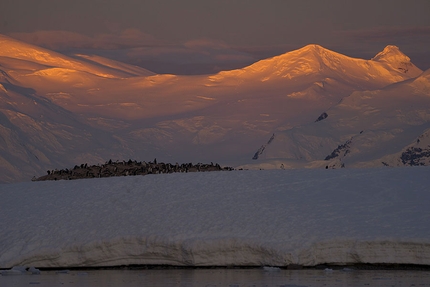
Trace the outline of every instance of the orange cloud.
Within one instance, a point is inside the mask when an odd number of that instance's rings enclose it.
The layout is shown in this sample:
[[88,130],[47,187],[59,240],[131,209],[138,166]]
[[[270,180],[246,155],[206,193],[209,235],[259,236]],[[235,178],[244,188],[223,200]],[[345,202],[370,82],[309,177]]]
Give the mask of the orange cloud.
[[117,33],[107,34],[99,34],[92,37],[73,32],[56,30],[52,31],[38,31],[30,33],[11,33],[9,36],[23,41],[29,43],[51,49],[56,50],[77,48],[92,49],[114,49],[138,47],[140,46],[160,44],[162,42],[151,35],[140,31],[137,29],[126,29]]

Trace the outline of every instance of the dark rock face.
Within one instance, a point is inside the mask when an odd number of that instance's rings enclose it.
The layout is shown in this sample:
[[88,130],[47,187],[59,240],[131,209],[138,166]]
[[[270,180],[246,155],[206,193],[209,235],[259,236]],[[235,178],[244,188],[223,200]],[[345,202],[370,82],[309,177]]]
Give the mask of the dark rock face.
[[[404,165],[415,166],[423,166],[427,164],[424,161],[424,159],[430,158],[430,146],[426,148],[412,147],[408,148],[405,152],[402,153],[400,158],[402,162]],[[417,142],[419,143],[419,139]]]
[[333,151],[330,155],[326,156],[327,157],[323,160],[327,160],[325,161],[338,157],[343,152],[344,154],[342,155],[346,156],[350,151],[349,152],[350,145],[352,142],[352,138],[351,140],[347,140],[344,144],[338,145],[339,146],[335,149]]
[[266,145],[262,145],[257,151],[254,155],[252,159],[255,160],[257,160],[259,157],[264,151],[266,147]]
[[267,145],[271,144],[275,137],[275,134],[272,134],[271,138],[269,139],[267,143],[261,146],[254,155],[252,159],[255,160],[257,160],[258,159],[260,155],[262,155]]
[[329,115],[325,112],[324,112],[317,118],[318,119],[314,121],[317,122],[318,122],[323,120],[327,118],[328,116]]
[[196,164],[189,163],[183,164],[157,163],[156,159],[152,162],[139,162],[130,160],[128,161],[119,161],[113,162],[110,160],[104,164],[100,165],[90,165],[86,164],[76,165],[73,169],[49,170],[47,171],[47,175],[31,179],[34,181],[57,180],[67,180],[89,178],[97,178],[119,176],[144,175],[149,174],[155,174],[181,172],[195,172],[218,171],[228,171],[235,170],[231,167],[222,167],[218,164],[204,164],[200,163]]

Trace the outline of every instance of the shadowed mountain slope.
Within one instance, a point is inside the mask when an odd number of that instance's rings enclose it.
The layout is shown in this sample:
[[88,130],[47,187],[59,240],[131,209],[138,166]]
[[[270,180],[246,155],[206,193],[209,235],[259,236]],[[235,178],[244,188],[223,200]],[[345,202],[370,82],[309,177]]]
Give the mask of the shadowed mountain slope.
[[[430,158],[426,151],[430,151],[430,143],[427,138],[430,127],[430,69],[417,78],[390,85],[380,90],[356,92],[342,99],[340,103],[327,110],[317,121],[282,132],[277,133],[271,142],[259,156],[260,160],[266,160],[266,165],[270,162],[277,165],[284,159],[284,167],[299,161],[303,166],[360,167],[391,165],[390,166],[427,164]],[[419,156],[411,154],[416,147],[416,153],[421,155],[419,160],[414,163],[413,158]],[[410,160],[406,155],[408,148]]]

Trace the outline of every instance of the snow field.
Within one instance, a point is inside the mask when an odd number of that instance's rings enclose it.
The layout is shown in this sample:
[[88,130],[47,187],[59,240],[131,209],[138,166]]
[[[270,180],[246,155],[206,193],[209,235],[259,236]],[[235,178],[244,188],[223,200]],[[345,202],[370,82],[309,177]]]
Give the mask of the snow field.
[[371,169],[246,171],[170,174],[67,181],[17,183],[0,185],[0,231],[0,268],[19,266],[49,267],[110,266],[134,264],[165,264],[183,266],[285,266],[292,264],[311,266],[324,263],[341,264],[367,263],[430,264],[430,220],[429,167],[409,168],[383,168]]

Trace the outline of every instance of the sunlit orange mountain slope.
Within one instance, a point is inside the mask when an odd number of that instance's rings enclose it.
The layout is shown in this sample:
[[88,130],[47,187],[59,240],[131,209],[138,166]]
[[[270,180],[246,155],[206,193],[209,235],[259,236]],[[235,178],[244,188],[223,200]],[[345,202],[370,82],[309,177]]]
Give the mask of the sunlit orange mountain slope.
[[[261,61],[244,68],[211,75],[193,76],[159,75],[138,67],[91,55],[75,55],[71,57],[31,45],[0,35],[0,64],[1,130],[0,137],[9,144],[2,146],[1,154],[3,177],[2,181],[27,180],[34,175],[43,174],[46,169],[71,166],[82,163],[85,158],[89,163],[128,157],[147,161],[156,157],[160,160],[169,161],[217,162],[235,166],[248,163],[263,164],[262,160],[251,161],[256,150],[274,134],[287,134],[301,126],[312,123],[321,113],[326,112],[357,92],[384,88],[389,85],[417,78],[423,73],[396,46],[388,46],[371,60],[356,59],[345,56],[316,45],[309,45],[295,51]],[[311,161],[320,160],[319,156],[313,155],[304,159]],[[266,161],[273,157],[278,160],[279,155],[266,156]],[[330,144],[337,146],[337,140],[333,140]],[[50,140],[61,144],[52,146]],[[290,159],[295,157],[289,154],[284,156]]]

